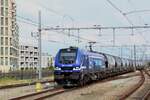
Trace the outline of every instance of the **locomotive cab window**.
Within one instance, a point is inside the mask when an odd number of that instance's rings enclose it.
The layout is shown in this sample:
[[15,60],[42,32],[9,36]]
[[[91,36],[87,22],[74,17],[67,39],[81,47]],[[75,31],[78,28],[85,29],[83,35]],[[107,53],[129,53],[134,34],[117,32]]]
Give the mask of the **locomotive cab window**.
[[75,63],[77,54],[77,49],[62,49],[60,52],[59,59],[59,63],[64,64],[71,64]]

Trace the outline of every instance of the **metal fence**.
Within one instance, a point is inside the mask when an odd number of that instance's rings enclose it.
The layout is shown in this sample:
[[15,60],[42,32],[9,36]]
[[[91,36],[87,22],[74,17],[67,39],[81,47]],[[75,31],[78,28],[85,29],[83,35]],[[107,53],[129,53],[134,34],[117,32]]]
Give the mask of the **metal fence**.
[[[1,73],[0,71],[0,78],[5,78],[6,77],[18,79],[33,79],[38,78],[38,72],[35,70],[21,70],[19,71],[12,71],[8,73]],[[53,71],[51,70],[42,70],[42,76],[45,77],[49,77],[49,76],[53,75]]]

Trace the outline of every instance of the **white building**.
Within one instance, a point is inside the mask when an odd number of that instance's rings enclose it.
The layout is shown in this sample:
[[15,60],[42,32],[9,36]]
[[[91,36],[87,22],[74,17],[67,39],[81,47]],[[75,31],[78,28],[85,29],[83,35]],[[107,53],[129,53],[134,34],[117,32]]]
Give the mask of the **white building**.
[[42,68],[51,67],[53,66],[53,60],[52,56],[47,53],[42,53]]
[[[19,67],[22,68],[38,68],[39,63],[38,60],[39,55],[38,48],[37,46],[33,46],[29,45],[31,46],[27,45],[20,45],[19,50]],[[42,59],[41,65],[42,63],[42,68],[50,67],[53,66],[54,63],[53,60],[52,56],[47,53],[42,53],[42,57],[41,61]]]
[[19,67],[22,68],[37,68],[38,66],[38,54],[39,56],[38,47],[36,46],[32,46],[24,45],[20,45],[19,50]]
[[18,52],[19,44],[19,37],[18,26],[16,22],[16,5],[14,1],[15,0],[0,0],[0,71],[5,72],[7,72],[12,69],[16,69],[18,66],[18,60],[19,54],[18,56],[19,50]]

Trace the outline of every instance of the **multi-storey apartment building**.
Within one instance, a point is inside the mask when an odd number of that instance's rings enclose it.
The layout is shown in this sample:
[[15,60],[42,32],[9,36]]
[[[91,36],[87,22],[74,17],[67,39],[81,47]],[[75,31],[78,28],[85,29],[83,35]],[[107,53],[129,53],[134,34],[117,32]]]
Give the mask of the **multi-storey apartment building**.
[[[38,59],[39,55],[38,48],[37,46],[33,46],[29,45],[31,46],[27,45],[20,45],[19,48],[19,67],[22,68],[26,69],[27,68],[33,68],[31,69],[36,68],[38,68],[38,63],[39,65]],[[54,63],[53,60],[52,56],[47,53],[42,53],[42,57],[41,61],[42,59],[41,65],[42,63],[42,68],[51,67],[52,67]]]
[[16,21],[16,5],[14,1],[15,0],[0,0],[0,71],[4,72],[8,72],[9,70],[13,70],[18,68],[18,57],[19,57],[18,53],[19,37],[18,27]]
[[19,67],[22,68],[37,68],[38,66],[38,55],[39,57],[38,47],[36,46],[22,45],[20,45],[19,48]]

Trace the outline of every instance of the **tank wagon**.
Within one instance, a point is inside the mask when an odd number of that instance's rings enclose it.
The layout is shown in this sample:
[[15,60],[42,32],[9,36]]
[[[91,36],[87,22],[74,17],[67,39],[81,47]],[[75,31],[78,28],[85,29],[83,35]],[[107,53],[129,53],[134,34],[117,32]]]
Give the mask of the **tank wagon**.
[[135,69],[139,67],[141,70],[142,62],[137,62],[138,66],[133,66],[135,65],[133,60],[123,58],[121,59],[120,57],[114,56],[107,54],[94,51],[86,51],[76,47],[70,47],[68,48],[60,49],[57,54],[55,58],[55,66],[54,75],[54,79],[59,85],[68,86],[74,86],[85,85],[85,84],[94,80],[98,80],[113,76],[122,74],[134,71]]

